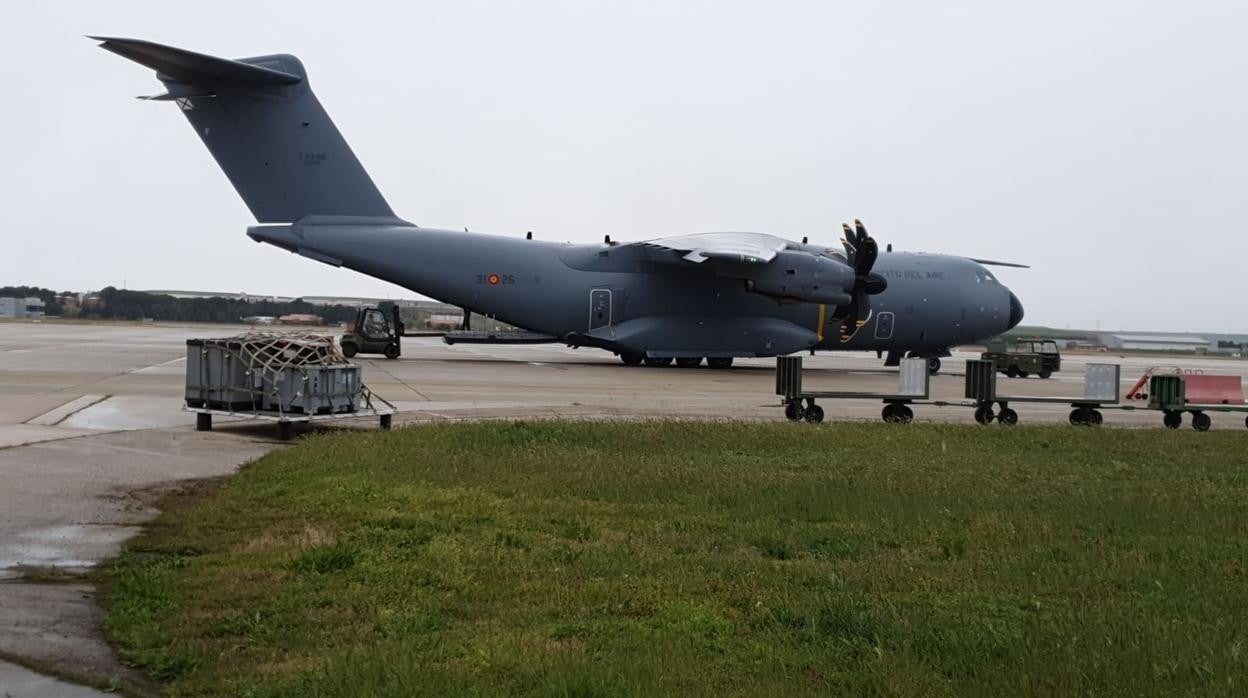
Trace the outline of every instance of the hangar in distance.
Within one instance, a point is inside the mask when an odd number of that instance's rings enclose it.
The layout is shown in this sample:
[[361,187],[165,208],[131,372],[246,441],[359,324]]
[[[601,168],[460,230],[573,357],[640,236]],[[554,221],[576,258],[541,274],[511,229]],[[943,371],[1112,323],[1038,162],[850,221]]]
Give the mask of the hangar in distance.
[[570,345],[596,347],[616,353],[628,364],[730,366],[734,357],[764,357],[809,350],[875,350],[894,363],[904,354],[928,358],[934,372],[951,346],[982,341],[1017,325],[1024,315],[1019,299],[984,266],[993,262],[948,255],[880,250],[861,223],[846,227],[842,250],[755,232],[713,232],[630,242],[576,244],[418,227],[396,216],[315,96],[303,65],[295,56],[282,54],[230,60],[135,39],[96,37],[104,48],[154,70],[167,92],[145,98],[177,104],[261,225],[248,228],[249,237],[330,265],[346,267],[532,331],[551,335]]

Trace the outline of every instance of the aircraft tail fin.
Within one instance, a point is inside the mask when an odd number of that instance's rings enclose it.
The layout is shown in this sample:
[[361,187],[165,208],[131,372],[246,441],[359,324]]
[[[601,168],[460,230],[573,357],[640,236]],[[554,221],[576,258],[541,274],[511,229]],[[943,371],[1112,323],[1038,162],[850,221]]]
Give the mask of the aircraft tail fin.
[[230,60],[135,39],[89,37],[101,41],[101,47],[154,70],[169,92],[144,99],[176,102],[256,218],[260,223],[287,223],[315,215],[380,218],[399,221],[310,88],[306,71],[297,57],[282,54]]

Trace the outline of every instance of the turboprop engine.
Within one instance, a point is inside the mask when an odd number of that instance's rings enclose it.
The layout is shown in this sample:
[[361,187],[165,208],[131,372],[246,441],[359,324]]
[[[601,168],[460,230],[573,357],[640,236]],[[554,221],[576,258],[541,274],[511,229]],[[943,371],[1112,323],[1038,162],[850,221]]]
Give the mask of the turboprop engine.
[[783,250],[767,265],[741,271],[748,290],[784,302],[806,302],[839,306],[851,303],[856,271],[848,265],[834,258],[799,250]]

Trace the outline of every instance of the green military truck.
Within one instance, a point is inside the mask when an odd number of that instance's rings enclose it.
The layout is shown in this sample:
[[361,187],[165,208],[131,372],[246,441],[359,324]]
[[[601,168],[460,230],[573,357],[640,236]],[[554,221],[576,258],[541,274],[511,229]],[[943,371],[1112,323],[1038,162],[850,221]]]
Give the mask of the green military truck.
[[1012,378],[1017,377],[1025,378],[1034,375],[1046,380],[1052,373],[1060,370],[1061,356],[1055,341],[1037,338],[1020,338],[1011,345],[1001,339],[990,342],[985,352],[981,355],[981,359],[994,362],[994,369]]

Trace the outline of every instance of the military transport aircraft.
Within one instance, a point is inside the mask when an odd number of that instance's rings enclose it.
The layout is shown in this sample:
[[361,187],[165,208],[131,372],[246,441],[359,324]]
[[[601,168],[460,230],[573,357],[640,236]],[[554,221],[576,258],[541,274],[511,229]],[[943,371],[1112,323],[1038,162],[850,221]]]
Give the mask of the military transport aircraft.
[[980,341],[1016,326],[1024,314],[1019,300],[982,265],[995,263],[949,255],[880,251],[861,223],[844,227],[843,251],[762,233],[713,232],[624,243],[573,244],[418,227],[396,216],[312,92],[305,67],[295,56],[281,54],[230,60],[134,39],[93,37],[106,49],[154,70],[167,92],[142,99],[174,102],[187,118],[261,225],[248,228],[249,237],[333,266],[346,267],[569,344],[612,350],[628,364],[698,366],[729,367],[734,357],[765,357],[807,350],[874,350],[894,365],[903,353],[928,358],[933,373],[951,346]]

